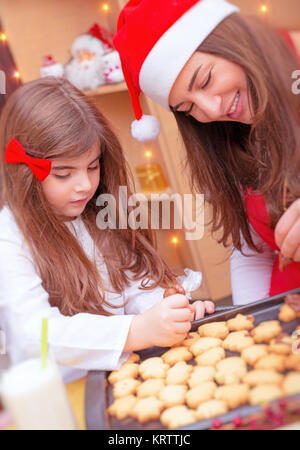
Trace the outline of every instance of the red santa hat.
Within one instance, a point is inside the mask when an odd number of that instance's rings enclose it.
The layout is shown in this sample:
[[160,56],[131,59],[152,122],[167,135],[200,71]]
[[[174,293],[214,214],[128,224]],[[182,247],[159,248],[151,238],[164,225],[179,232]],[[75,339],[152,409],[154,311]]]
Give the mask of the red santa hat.
[[116,34],[113,40],[114,46],[120,55],[124,77],[129,90],[136,119],[132,125],[132,135],[138,140],[144,142],[153,140],[159,135],[159,122],[155,117],[143,115],[138,96],[143,92],[169,111],[169,94],[175,81],[185,64],[198,47],[220,22],[233,13],[239,11],[239,8],[225,0],[130,0],[121,11],[118,21]]

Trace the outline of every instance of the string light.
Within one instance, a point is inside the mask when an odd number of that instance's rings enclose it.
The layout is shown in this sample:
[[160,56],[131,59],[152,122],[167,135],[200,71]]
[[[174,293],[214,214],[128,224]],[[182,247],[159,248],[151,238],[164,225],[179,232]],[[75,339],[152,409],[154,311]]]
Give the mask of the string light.
[[17,79],[20,79],[20,74],[16,69],[13,73],[13,77]]
[[267,5],[266,4],[262,4],[260,7],[260,11],[264,14],[268,13],[269,9]]
[[152,156],[152,152],[149,150],[148,149],[145,153],[146,158],[150,159]]
[[102,6],[102,10],[106,12],[109,11],[110,8],[108,3],[103,3]]
[[7,39],[7,35],[3,32],[1,33],[0,34],[0,38],[4,43]]
[[171,242],[173,245],[177,245],[179,242],[179,240],[177,236],[173,236],[171,240]]

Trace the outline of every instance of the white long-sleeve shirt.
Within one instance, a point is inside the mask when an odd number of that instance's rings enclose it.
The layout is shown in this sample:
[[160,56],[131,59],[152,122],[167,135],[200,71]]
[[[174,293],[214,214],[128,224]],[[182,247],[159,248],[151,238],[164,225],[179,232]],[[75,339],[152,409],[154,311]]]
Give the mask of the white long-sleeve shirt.
[[252,227],[251,232],[254,243],[262,248],[262,253],[259,253],[249,248],[243,237],[241,237],[242,241],[242,249],[246,256],[236,249],[233,249],[230,259],[231,282],[233,303],[236,304],[245,304],[269,297],[271,278],[274,262],[276,257],[275,253],[262,239],[255,231]]
[[[56,361],[65,381],[69,382],[85,375],[88,370],[116,370],[127,359],[130,353],[122,353],[134,315],[141,313],[163,298],[163,288],[159,287],[150,291],[139,290],[140,282],[134,282],[121,294],[107,293],[108,302],[121,306],[129,298],[130,300],[126,306],[111,310],[113,316],[105,316],[86,313],[80,313],[73,316],[63,316],[57,307],[52,307],[48,301],[49,297],[42,285],[42,280],[29,248],[14,219],[13,212],[5,205],[0,212],[0,328],[5,332],[7,349],[13,364],[31,357],[39,357],[40,351],[42,318],[48,318],[48,340],[49,352]],[[78,240],[89,258],[93,259],[94,244],[80,216],[73,221],[66,223],[71,232],[76,234]],[[106,285],[108,285],[108,277],[105,265],[98,251],[97,267]]]

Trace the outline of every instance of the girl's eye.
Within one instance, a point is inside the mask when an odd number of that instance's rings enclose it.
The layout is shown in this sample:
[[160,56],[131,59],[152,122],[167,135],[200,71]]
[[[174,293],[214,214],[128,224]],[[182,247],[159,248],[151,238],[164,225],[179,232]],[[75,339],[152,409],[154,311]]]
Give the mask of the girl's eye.
[[55,175],[56,178],[61,179],[67,179],[65,178],[69,177],[69,173],[68,175],[63,175],[65,176],[59,175]]

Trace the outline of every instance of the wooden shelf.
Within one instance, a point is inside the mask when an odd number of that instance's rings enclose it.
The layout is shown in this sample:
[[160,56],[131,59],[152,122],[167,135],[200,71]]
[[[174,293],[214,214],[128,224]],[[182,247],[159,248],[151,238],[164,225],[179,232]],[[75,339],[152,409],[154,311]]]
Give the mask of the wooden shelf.
[[120,92],[125,91],[127,90],[127,86],[125,82],[121,82],[123,83],[109,84],[103,85],[98,88],[95,90],[89,91],[91,90],[84,91],[85,95],[94,97],[96,96],[103,95]]

